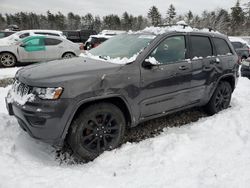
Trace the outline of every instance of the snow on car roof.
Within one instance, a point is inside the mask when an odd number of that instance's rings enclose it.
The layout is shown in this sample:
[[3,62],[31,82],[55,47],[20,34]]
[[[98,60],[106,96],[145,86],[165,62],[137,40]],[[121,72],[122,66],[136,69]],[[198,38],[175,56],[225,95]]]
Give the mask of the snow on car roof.
[[248,42],[243,39],[239,37],[230,36],[229,39],[231,42],[239,42],[244,44],[248,44],[246,43]]
[[147,27],[143,30],[135,32],[130,31],[129,33],[152,33],[156,35],[160,35],[165,33],[173,31],[182,32],[203,32],[216,33],[221,34],[217,31],[214,31],[210,29],[206,28],[201,29],[193,28],[185,23],[185,21],[180,21],[175,24],[177,25],[168,25],[164,26],[164,25],[159,27],[158,25],[157,27],[153,26]]

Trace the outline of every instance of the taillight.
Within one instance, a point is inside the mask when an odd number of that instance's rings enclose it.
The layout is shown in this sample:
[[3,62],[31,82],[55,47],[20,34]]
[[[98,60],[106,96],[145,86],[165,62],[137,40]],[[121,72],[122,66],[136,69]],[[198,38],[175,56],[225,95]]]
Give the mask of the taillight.
[[238,59],[237,64],[241,65],[241,61],[242,61],[240,56],[238,56]]
[[84,46],[82,42],[79,47],[80,50],[84,50]]
[[94,48],[100,45],[99,43],[95,43],[93,46]]

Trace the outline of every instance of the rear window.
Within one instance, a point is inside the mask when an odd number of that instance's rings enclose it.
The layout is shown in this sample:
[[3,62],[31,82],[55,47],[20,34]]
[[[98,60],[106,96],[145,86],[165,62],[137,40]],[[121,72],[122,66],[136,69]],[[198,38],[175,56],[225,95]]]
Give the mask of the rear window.
[[233,46],[235,49],[240,48],[244,47],[243,46],[242,43],[238,42],[231,42]]
[[31,35],[28,33],[24,33],[20,35],[19,34],[19,38],[22,38],[20,39],[27,37]]
[[55,33],[41,32],[35,32],[35,34],[44,35],[58,36],[60,36],[60,35]]
[[214,38],[213,40],[217,51],[217,55],[226,55],[231,54],[231,52],[230,47],[229,47],[227,42],[223,39],[219,38]]
[[45,45],[47,46],[51,46],[60,44],[62,41],[57,39],[47,38],[45,38]]
[[192,46],[191,54],[192,54],[191,58],[198,57],[205,57],[212,56],[213,54],[212,46],[210,41],[209,37],[203,36],[190,36],[191,48]]

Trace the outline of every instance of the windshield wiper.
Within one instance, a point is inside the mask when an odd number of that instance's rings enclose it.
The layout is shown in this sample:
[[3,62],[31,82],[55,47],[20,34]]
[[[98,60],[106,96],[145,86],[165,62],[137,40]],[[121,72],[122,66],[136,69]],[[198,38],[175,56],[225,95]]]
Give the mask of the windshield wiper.
[[106,60],[107,60],[107,56],[101,56],[100,54],[99,58]]

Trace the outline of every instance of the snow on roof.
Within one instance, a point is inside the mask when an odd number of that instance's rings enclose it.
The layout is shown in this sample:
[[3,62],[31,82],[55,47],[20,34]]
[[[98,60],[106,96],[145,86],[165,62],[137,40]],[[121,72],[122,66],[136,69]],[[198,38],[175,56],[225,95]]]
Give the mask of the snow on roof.
[[182,20],[182,21],[177,22],[176,25],[172,25],[159,27],[155,27],[153,26],[147,27],[143,30],[136,32],[128,32],[131,33],[138,33],[147,32],[152,33],[158,35],[173,31],[182,32],[208,32],[219,33],[218,31],[214,31],[207,28],[199,29],[195,28],[191,28],[193,27],[187,25],[185,21]]
[[[91,35],[90,38],[94,37],[95,38],[107,38],[108,39],[113,37],[113,35],[112,35],[99,34],[95,35]],[[114,34],[114,36],[115,36],[115,35]]]
[[229,40],[232,42],[240,42],[244,44],[248,44],[246,43],[248,42],[243,39],[239,37],[229,36]]
[[99,33],[102,35],[116,35],[126,33],[126,31],[120,30],[104,30]]

